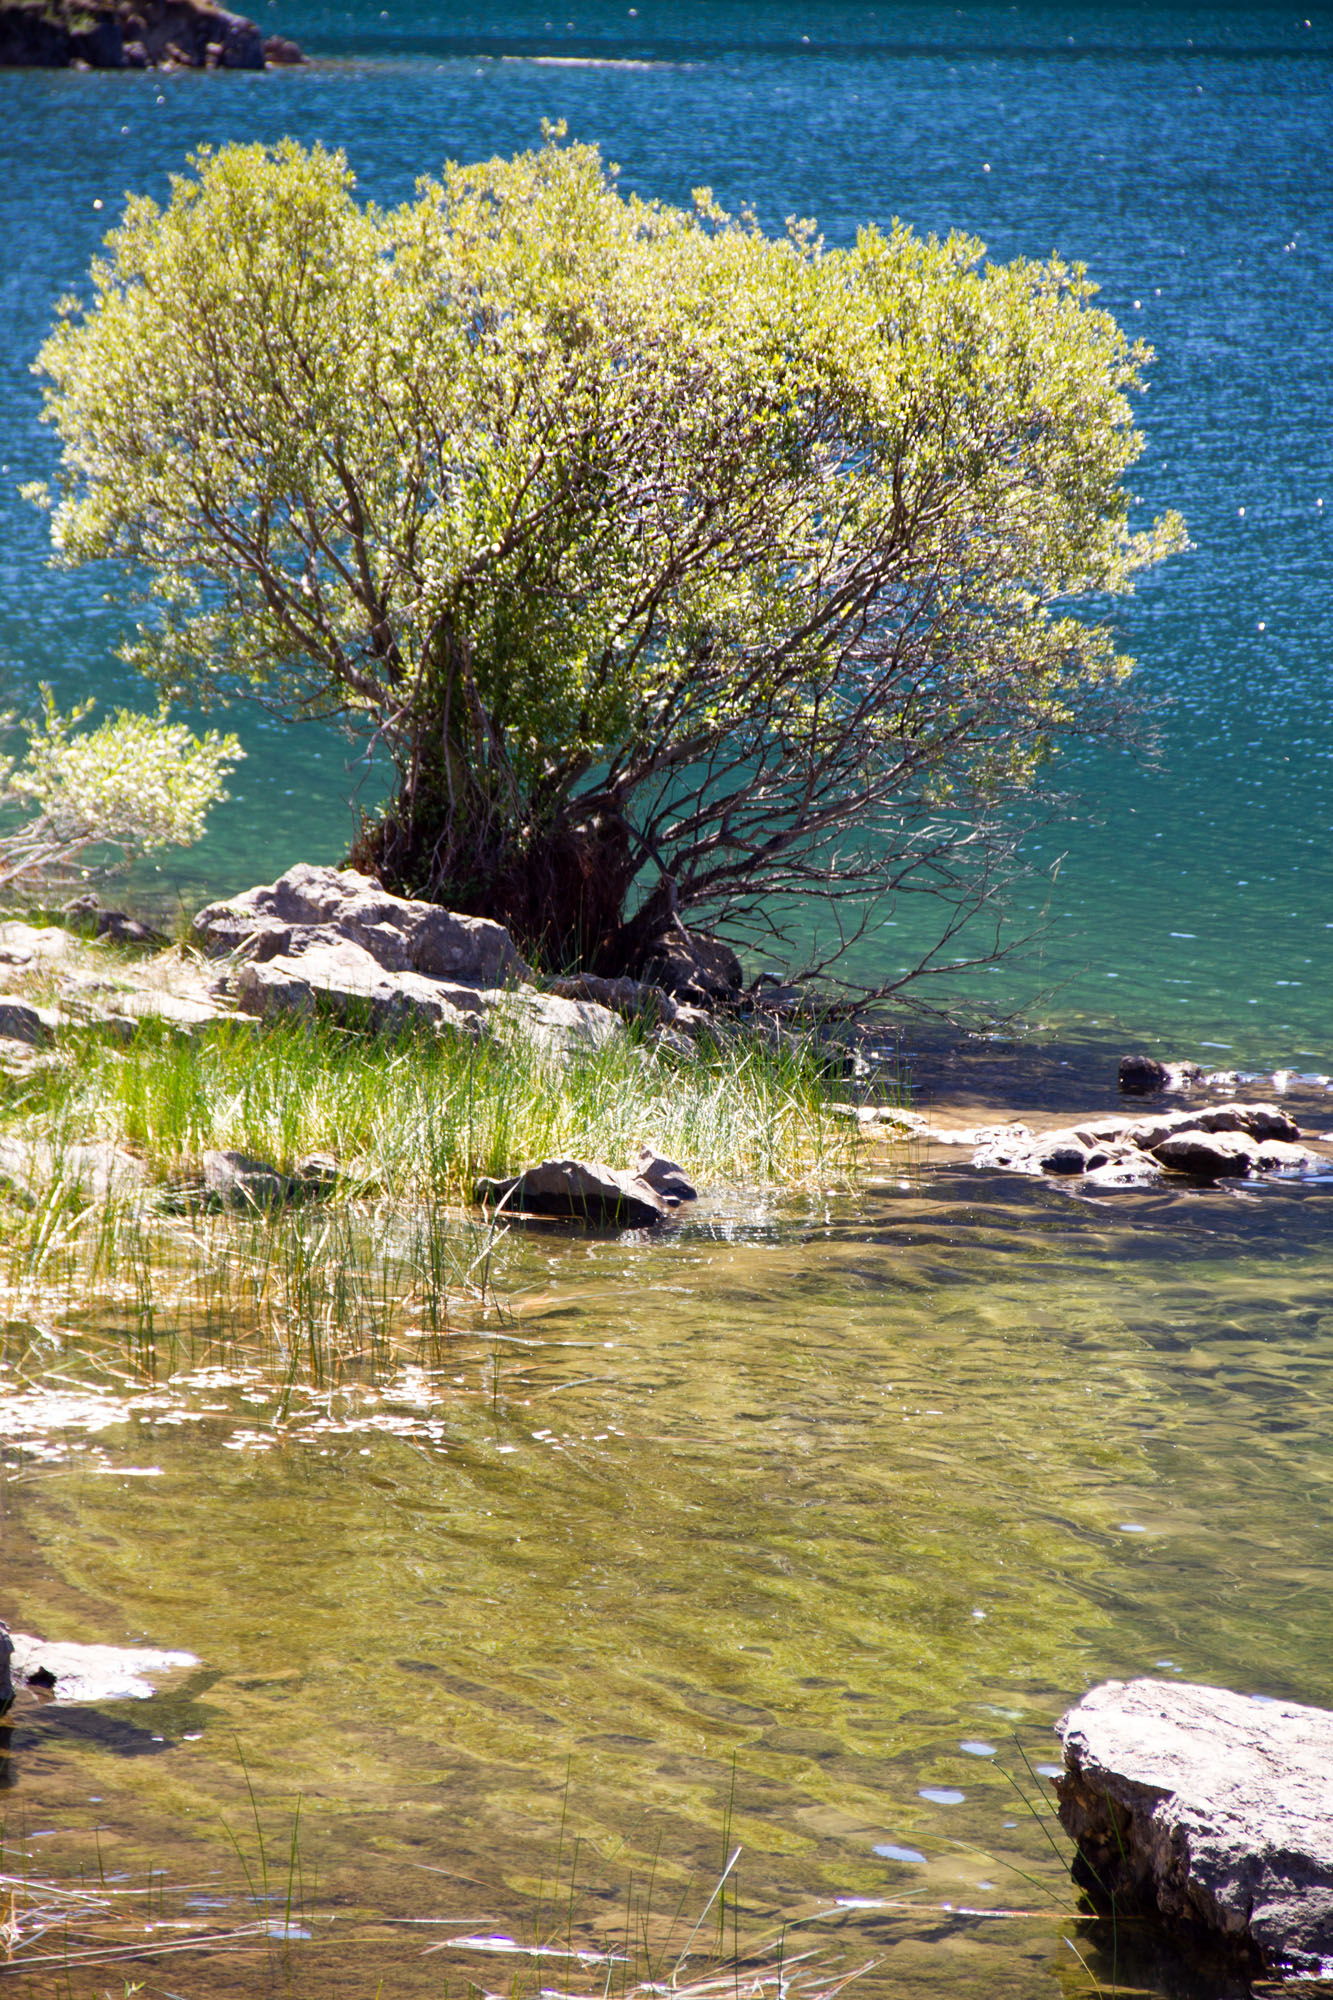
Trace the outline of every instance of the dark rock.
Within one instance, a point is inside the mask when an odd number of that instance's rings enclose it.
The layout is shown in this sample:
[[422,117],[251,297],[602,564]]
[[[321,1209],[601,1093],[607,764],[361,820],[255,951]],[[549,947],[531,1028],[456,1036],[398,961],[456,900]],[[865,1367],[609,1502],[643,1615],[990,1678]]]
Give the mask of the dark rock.
[[677,926],[661,933],[644,954],[644,970],[648,979],[676,999],[703,1006],[733,1002],[740,997],[744,974],[736,953],[721,940]]
[[34,1047],[51,1039],[37,1007],[15,999],[3,998],[0,1002],[0,1039],[22,1042]]
[[285,67],[303,65],[306,61],[303,51],[295,41],[280,35],[270,35],[264,39],[263,48],[266,63],[271,66]]
[[25,1684],[30,1688],[46,1691],[51,1691],[57,1688],[57,1675],[47,1666],[39,1666],[27,1674]]
[[1256,1161],[1256,1145],[1246,1134],[1239,1132],[1207,1132],[1196,1130],[1186,1130],[1171,1135],[1149,1149],[1162,1166],[1202,1182],[1211,1182],[1221,1178],[1246,1178],[1253,1172]]
[[[153,66],[262,70],[266,65],[265,37],[253,21],[201,0],[88,0],[4,0],[0,7],[0,66],[19,67],[143,68]],[[297,45],[280,36],[268,38],[284,52],[270,58],[277,64],[303,61]]]
[[121,20],[112,12],[95,12],[90,26],[69,36],[71,61],[84,61],[93,69],[118,69],[124,66],[124,38]]
[[674,1206],[697,1198],[697,1191],[677,1164],[654,1153],[649,1147],[640,1147],[635,1160],[634,1177],[643,1182],[667,1203]]
[[71,39],[69,29],[60,18],[48,14],[40,4],[28,6],[0,6],[0,67],[67,67],[70,61]]
[[637,1228],[656,1225],[667,1212],[668,1203],[644,1180],[601,1164],[570,1160],[545,1161],[509,1179],[484,1179],[477,1183],[476,1196],[483,1205],[505,1215],[527,1215]]
[[201,1163],[205,1198],[211,1205],[244,1208],[266,1208],[276,1206],[289,1199],[293,1189],[293,1182],[270,1164],[239,1152],[210,1149],[204,1153]]
[[1166,1064],[1150,1056],[1129,1054],[1120,1058],[1118,1068],[1118,1083],[1120,1091],[1125,1094],[1140,1095],[1152,1094],[1165,1090],[1169,1082],[1169,1072]]
[[1206,1073],[1200,1064],[1187,1061],[1168,1064],[1147,1056],[1130,1054],[1120,1058],[1118,1076],[1121,1093],[1132,1095],[1145,1095],[1167,1090],[1181,1090],[1204,1079]]
[[[1088,1171],[1089,1155],[1078,1143],[1060,1142],[1041,1154],[1040,1165],[1043,1172],[1059,1176],[1077,1175]],[[1103,1153],[1097,1164],[1103,1164],[1107,1155]]]
[[6,1625],[0,1624],[0,1715],[4,1714],[12,1704],[15,1694],[11,1666],[14,1651],[13,1642]]
[[1315,1707],[1252,1698],[1212,1687],[1145,1679],[1092,1689],[1059,1723],[1066,1769],[1056,1781],[1060,1820],[1077,1845],[1076,1875],[1097,1897],[1155,1915],[1179,1933],[1219,1941],[1239,1958],[1274,1972],[1333,1973],[1333,1713]]
[[62,913],[79,934],[115,944],[161,949],[168,945],[169,939],[164,934],[121,911],[103,909],[95,895],[84,895],[64,905]]

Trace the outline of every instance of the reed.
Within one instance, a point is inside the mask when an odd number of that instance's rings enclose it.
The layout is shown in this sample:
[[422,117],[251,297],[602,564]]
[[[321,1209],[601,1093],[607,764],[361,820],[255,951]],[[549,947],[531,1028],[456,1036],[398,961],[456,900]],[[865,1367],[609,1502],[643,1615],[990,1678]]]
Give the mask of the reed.
[[63,1061],[5,1090],[0,1126],[69,1144],[98,1137],[127,1146],[161,1179],[186,1173],[208,1148],[243,1151],[289,1171],[304,1153],[333,1154],[351,1191],[398,1200],[466,1200],[477,1176],[511,1171],[537,1158],[566,1154],[623,1163],[645,1141],[704,1180],[791,1185],[840,1178],[852,1169],[857,1140],[812,1045],[795,1041],[775,1047],[751,1035],[706,1040],[689,1058],[658,1052],[634,1030],[601,1048],[552,1054],[521,1035],[470,1040],[420,1031],[370,1038],[327,1023],[294,1021],[264,1027],[225,1023],[197,1041],[147,1021],[125,1047],[94,1026],[66,1034]]

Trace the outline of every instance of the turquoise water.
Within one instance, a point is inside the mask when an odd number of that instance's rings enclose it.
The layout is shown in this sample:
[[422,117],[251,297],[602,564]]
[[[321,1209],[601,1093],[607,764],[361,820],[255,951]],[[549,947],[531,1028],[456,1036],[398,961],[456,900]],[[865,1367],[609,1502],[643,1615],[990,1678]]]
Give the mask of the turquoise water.
[[[601,143],[633,188],[678,201],[704,180],[730,205],[751,199],[769,223],[810,212],[840,241],[866,218],[977,232],[998,257],[1059,251],[1088,263],[1110,308],[1159,352],[1141,414],[1149,445],[1135,482],[1145,515],[1178,505],[1197,543],[1114,613],[1161,733],[1157,762],[1093,753],[1068,762],[1062,780],[1077,797],[1032,844],[1033,887],[1015,898],[1014,930],[1045,926],[1041,947],[984,979],[985,999],[1041,1023],[1113,1025],[1191,1054],[1226,1044],[1228,1061],[1333,1063],[1333,1033],[1323,1001],[1333,963],[1329,876],[1333,479],[1326,421],[1333,231],[1328,192],[1333,133],[1333,11],[1270,7],[697,5],[332,8],[294,0],[271,15],[319,57],[307,72],[261,76],[8,75],[0,78],[0,297],[0,679],[12,700],[37,681],[131,697],[112,652],[123,618],[102,602],[109,578],[47,571],[42,522],[14,498],[13,485],[52,467],[28,364],[61,291],[76,287],[126,188],[159,190],[193,144],[293,134],[346,147],[368,195],[404,196],[421,169],[534,142],[544,114]],[[298,858],[336,858],[349,828],[348,793],[373,803],[378,785],[341,741],[250,722],[251,756],[206,845],[163,871],[166,894],[240,886]],[[921,926],[904,911],[858,961],[872,978],[906,961]]]

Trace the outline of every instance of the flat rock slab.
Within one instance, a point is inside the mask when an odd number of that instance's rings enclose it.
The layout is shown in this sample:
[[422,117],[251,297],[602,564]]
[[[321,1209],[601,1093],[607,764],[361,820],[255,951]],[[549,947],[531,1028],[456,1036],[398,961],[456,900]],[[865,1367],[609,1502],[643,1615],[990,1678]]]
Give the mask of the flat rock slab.
[[47,1640],[34,1635],[9,1631],[0,1624],[0,1715],[9,1709],[17,1695],[28,1689],[38,1700],[83,1703],[150,1698],[169,1678],[201,1663],[189,1652]]
[[1056,1727],[1064,1745],[1065,1771],[1055,1782],[1061,1822],[1078,1845],[1077,1879],[1126,1906],[1152,1911],[1181,1934],[1210,1937],[1275,1974],[1290,1970],[1333,1976],[1333,1713],[1315,1707],[1259,1699],[1208,1686],[1145,1679],[1105,1684],[1091,1691]]

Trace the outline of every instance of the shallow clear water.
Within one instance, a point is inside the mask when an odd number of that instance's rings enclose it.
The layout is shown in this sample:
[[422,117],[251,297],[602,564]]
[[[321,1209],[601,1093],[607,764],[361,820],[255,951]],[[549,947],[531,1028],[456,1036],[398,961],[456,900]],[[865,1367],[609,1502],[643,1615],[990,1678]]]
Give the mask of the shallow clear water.
[[[1156,1995],[1219,1993],[1136,1939],[1111,1947],[1072,1922],[1062,1868],[1033,1813],[1055,1718],[1091,1682],[1150,1671],[1329,1704],[1333,1344],[1326,1187],[1086,1203],[997,1179],[890,1167],[864,1194],[772,1207],[718,1194],[657,1241],[509,1243],[496,1270],[504,1321],[463,1319],[443,1352],[409,1333],[322,1398],[275,1382],[275,1357],[193,1344],[160,1300],[155,1348],[105,1312],[55,1338],[11,1325],[0,1383],[6,1617],[60,1637],[189,1648],[202,1666],[152,1703],[28,1714],[14,1724],[3,1830],[42,1866],[166,1870],[224,1912],[253,1913],[223,1823],[256,1861],[242,1753],[277,1857],[299,1792],[308,1941],[143,1969],[151,1992],[436,1995],[444,1982],[508,1986],[509,1960],[423,1947],[454,1932],[596,1936],[627,1906],[699,1910],[736,1843],[742,1936],[805,1919],[822,1952],[879,1958],[867,1995],[1085,1996],[1117,1979]],[[322,57],[289,77],[0,76],[0,669],[16,698],[38,678],[127,698],[102,577],[47,572],[40,525],[10,489],[51,466],[27,366],[60,291],[76,286],[124,187],[157,189],[194,143],[293,132],[347,147],[367,192],[389,199],[440,160],[529,144],[546,114],[603,143],[631,186],[675,200],[706,179],[725,201],[813,213],[840,239],[866,216],[978,231],[999,256],[1059,250],[1088,260],[1110,306],[1158,346],[1139,487],[1146,511],[1180,505],[1198,544],[1116,612],[1162,720],[1159,768],[1091,757],[1072,774],[1100,807],[1038,839],[1050,933],[1040,955],[993,974],[987,991],[1074,1036],[1040,1087],[1073,1107],[1101,1102],[1120,1035],[1239,1063],[1329,1067],[1330,471],[1327,460],[1333,15],[1272,8],[604,5],[350,12],[293,1],[272,14]],[[341,852],[348,778],[338,740],[249,725],[250,756],[207,844],[162,879],[192,898]],[[579,1885],[572,1919],[549,1916],[555,1870]],[[73,1968],[74,1992],[102,1992],[106,1970]],[[866,969],[899,962],[899,928]],[[1018,1082],[994,1058],[992,1102]]]
[[[291,1953],[297,1992],[436,1992],[443,1967],[406,1919],[445,1919],[429,1938],[500,1933],[532,1943],[560,1856],[577,1881],[573,1934],[596,1939],[656,1868],[658,1905],[701,1908],[729,1845],[739,1845],[740,1929],[753,1940],[787,1923],[834,1957],[882,1956],[866,1993],[1091,1994],[1065,1937],[1107,1978],[1035,1813],[1055,1719],[1081,1689],[1111,1675],[1177,1674],[1257,1693],[1333,1703],[1327,1573],[1333,1549],[1333,1346],[1325,1187],[1086,1202],[957,1169],[916,1175],[889,1164],[862,1194],[768,1211],[718,1197],[660,1239],[510,1241],[496,1265],[504,1316],[435,1344],[410,1333],[336,1385],[283,1388],[275,1358],[176,1339],[164,1312],[151,1355],[130,1324],[58,1353],[11,1329],[0,1393],[8,1615],[23,1630],[188,1649],[202,1666],[156,1700],[24,1716],[15,1732],[5,1827],[51,1834],[27,1849],[50,1867],[104,1855],[245,1901],[219,1826],[248,1832],[243,1758],[277,1850],[299,1792],[310,1949]],[[171,1991],[253,1990],[262,1970],[244,1960],[174,1974]],[[1213,1993],[1143,1946],[1146,1991]],[[464,1951],[449,1972],[489,1978]]]
[[[447,155],[466,158],[534,143],[542,116],[559,116],[621,163],[627,186],[677,201],[704,180],[731,206],[751,199],[771,226],[791,212],[815,214],[835,241],[869,218],[977,232],[999,258],[1058,250],[1088,263],[1108,306],[1159,352],[1142,415],[1149,447],[1135,482],[1145,514],[1180,506],[1198,546],[1154,575],[1115,615],[1150,704],[1163,704],[1158,767],[1107,754],[1074,760],[1065,777],[1091,803],[1034,841],[1035,888],[1016,899],[1015,927],[1048,926],[1043,947],[985,980],[986,998],[1043,1022],[1113,1022],[1189,1053],[1221,1042],[1241,1064],[1333,1058],[1325,995],[1333,965],[1326,854],[1330,820],[1333,469],[1329,463],[1326,368],[1333,294],[1333,222],[1327,197],[1333,118],[1333,15],[1328,8],[1102,6],[682,5],[650,0],[641,5],[344,8],[297,0],[269,12],[323,58],[306,72],[266,76],[0,75],[0,299],[0,681],[126,692],[111,653],[122,619],[100,601],[108,578],[46,572],[42,521],[12,496],[17,479],[51,470],[28,364],[62,291],[76,288],[125,188],[160,190],[194,144],[293,134],[346,148],[367,194],[395,199]],[[185,897],[266,877],[296,858],[337,858],[347,835],[349,785],[373,802],[377,786],[334,740],[250,725],[251,756],[208,842],[162,878]],[[872,978],[909,958],[917,920],[904,910],[859,962]]]

